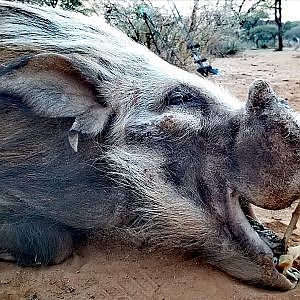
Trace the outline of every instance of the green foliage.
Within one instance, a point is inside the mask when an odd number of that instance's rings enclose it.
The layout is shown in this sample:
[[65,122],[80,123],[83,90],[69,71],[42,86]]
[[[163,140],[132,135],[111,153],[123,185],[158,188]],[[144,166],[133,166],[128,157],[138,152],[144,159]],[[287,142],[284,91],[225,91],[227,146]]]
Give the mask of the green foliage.
[[293,37],[300,38],[300,25],[297,26],[297,25],[294,27],[293,27],[285,32],[284,36],[286,37],[284,38],[290,39],[295,38]]
[[246,35],[250,34],[251,29],[257,26],[265,25],[264,24],[264,19],[270,18],[268,12],[262,9],[258,9],[260,10],[254,10],[253,12],[249,14],[245,14],[240,17],[240,21],[242,29],[248,34]]
[[277,26],[276,25],[272,25],[266,24],[267,25],[263,25],[257,26],[251,29],[249,33],[249,36],[252,41],[255,42],[256,46],[259,47],[265,48],[266,46],[272,42],[273,46],[275,44],[275,40],[278,32]]
[[300,24],[300,22],[298,21],[287,21],[283,26],[283,31],[286,32],[293,28],[294,27],[299,26]]

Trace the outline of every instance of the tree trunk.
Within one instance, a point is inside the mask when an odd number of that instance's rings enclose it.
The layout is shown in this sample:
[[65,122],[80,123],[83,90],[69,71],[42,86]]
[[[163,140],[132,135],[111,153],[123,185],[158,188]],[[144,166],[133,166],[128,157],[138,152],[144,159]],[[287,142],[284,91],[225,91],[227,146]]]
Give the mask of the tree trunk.
[[191,20],[190,24],[189,33],[192,33],[195,29],[197,17],[197,13],[199,9],[199,0],[194,0],[194,3],[192,13],[190,18]]
[[278,46],[277,50],[280,51],[284,50],[283,49],[283,34],[282,17],[282,1],[280,0],[275,0],[275,21],[277,25],[278,29]]

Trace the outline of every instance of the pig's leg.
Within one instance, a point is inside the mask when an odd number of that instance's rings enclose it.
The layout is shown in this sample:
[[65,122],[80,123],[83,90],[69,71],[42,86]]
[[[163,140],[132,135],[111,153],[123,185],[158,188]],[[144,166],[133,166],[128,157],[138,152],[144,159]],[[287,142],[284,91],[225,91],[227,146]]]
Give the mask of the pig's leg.
[[13,216],[7,218],[8,222],[1,220],[0,227],[0,259],[13,260],[17,262],[17,264],[24,266],[35,266],[59,263],[69,256],[70,256],[73,250],[73,240],[71,231],[63,225],[43,218],[35,217],[23,217],[16,218]]

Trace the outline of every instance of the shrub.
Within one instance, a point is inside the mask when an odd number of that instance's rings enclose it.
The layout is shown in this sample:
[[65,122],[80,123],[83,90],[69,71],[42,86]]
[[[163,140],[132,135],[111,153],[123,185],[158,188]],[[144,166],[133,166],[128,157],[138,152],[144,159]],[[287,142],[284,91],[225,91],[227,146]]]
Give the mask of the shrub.
[[261,47],[262,48],[267,48],[268,45],[271,44],[275,45],[276,38],[278,31],[277,27],[276,25],[272,25],[266,24],[268,25],[263,25],[257,26],[251,29],[250,32],[250,39],[256,44],[257,48]]
[[288,39],[292,39],[294,37],[300,38],[300,25],[293,27],[287,31],[285,32],[284,37]]

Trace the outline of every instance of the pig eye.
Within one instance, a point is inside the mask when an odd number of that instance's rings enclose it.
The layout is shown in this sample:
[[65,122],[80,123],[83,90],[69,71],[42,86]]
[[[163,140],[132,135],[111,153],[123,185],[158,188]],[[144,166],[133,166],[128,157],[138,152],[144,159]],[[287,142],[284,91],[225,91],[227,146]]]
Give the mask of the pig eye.
[[197,98],[191,94],[190,93],[186,93],[179,91],[175,91],[171,93],[166,97],[166,104],[169,105],[180,105],[186,103],[195,103],[197,102]]
[[167,100],[168,100],[168,105],[179,105],[187,101],[186,97],[187,98],[186,96],[179,92],[175,92],[170,95],[169,96]]
[[272,260],[273,265],[277,266],[277,265],[279,261],[280,260],[276,257],[273,257]]

